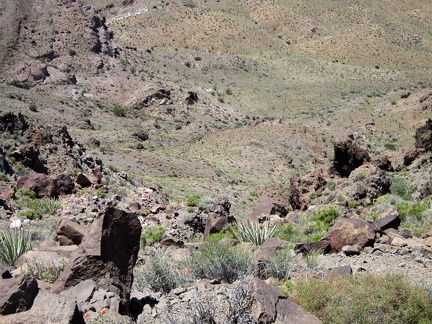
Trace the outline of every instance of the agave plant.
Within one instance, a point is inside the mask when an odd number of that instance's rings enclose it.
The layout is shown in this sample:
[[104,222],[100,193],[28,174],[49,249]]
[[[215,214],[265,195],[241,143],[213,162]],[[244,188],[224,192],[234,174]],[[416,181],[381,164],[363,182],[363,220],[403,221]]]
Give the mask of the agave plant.
[[30,239],[30,232],[19,229],[0,229],[0,262],[4,263],[9,266],[13,265],[16,260],[23,254],[32,248],[32,245]]
[[263,244],[266,238],[276,236],[278,233],[278,224],[271,224],[268,222],[261,224],[248,220],[242,223],[237,223],[237,228],[229,227],[230,231],[237,240],[241,242],[250,242],[258,246]]

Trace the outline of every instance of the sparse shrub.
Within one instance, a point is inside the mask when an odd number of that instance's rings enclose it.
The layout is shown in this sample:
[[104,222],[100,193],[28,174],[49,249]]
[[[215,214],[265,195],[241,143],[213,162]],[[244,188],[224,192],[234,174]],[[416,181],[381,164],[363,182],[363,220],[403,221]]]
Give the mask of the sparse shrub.
[[202,198],[202,196],[198,194],[193,194],[191,195],[186,195],[186,206],[191,207],[197,207],[200,202]]
[[0,262],[1,262],[11,267],[17,259],[23,254],[32,248],[32,245],[30,239],[30,233],[27,231],[19,229],[0,229]]
[[27,273],[31,276],[37,279],[47,283],[53,283],[56,281],[60,274],[64,269],[66,265],[65,259],[60,262],[56,262],[52,261],[47,263],[42,261],[34,260],[27,263],[28,267]]
[[112,110],[114,115],[118,117],[124,117],[126,116],[126,112],[125,108],[122,107],[118,105],[114,105],[113,109]]
[[385,142],[384,147],[389,150],[394,150],[392,151],[396,150],[396,145],[392,143],[386,143]]
[[71,49],[68,51],[68,54],[71,56],[75,56],[77,54],[75,50]]
[[281,280],[289,278],[291,272],[293,268],[293,262],[292,249],[288,248],[284,249],[276,252],[274,255],[270,256],[266,263],[266,272],[267,276],[270,276]]
[[164,227],[160,225],[155,225],[157,226],[151,226],[143,228],[141,235],[140,242],[141,248],[152,245],[157,242],[158,242],[163,238],[164,232]]
[[322,279],[304,278],[298,280],[289,293],[290,298],[301,306],[315,315],[325,323],[362,323],[366,324],[379,323],[430,323],[432,319],[432,301],[422,289],[410,284],[400,275],[389,274],[385,276],[359,275],[352,277],[329,277]]
[[356,200],[352,200],[348,202],[348,209],[353,209],[357,207],[358,206],[358,202]]
[[413,190],[406,182],[402,177],[397,176],[393,176],[390,180],[391,180],[390,191],[392,194],[397,195],[399,196],[405,200],[411,200],[412,198],[411,196],[413,192]]
[[306,269],[311,270],[315,270],[317,269],[319,264],[319,259],[320,253],[318,250],[314,250],[310,252],[304,255],[303,254],[303,258],[304,264]]
[[365,179],[366,177],[370,172],[370,170],[366,168],[357,168],[351,172],[350,177],[351,178],[355,181],[360,181]]
[[55,198],[45,197],[38,199],[35,198],[35,193],[28,190],[22,189],[17,191],[16,196],[17,200],[16,202],[17,206],[27,208],[30,210],[25,210],[20,213],[21,216],[30,219],[40,219],[43,214],[55,215],[60,208],[61,210],[61,205]]
[[334,191],[336,188],[336,182],[335,182],[331,180],[326,183],[326,188],[332,191]]
[[278,226],[278,230],[276,235],[279,239],[284,240],[289,242],[293,242],[299,234],[300,232],[298,228],[290,222],[286,222],[286,223],[281,224]]
[[169,256],[159,252],[156,254],[147,258],[143,264],[137,265],[134,269],[134,280],[133,285],[136,290],[141,291],[145,288],[148,288],[156,292],[168,293],[179,285],[181,278],[179,271],[169,257]]
[[54,215],[58,212],[57,211],[61,209],[61,204],[56,199],[47,197],[44,197],[44,198],[33,200],[29,207],[34,209],[35,210],[44,214]]
[[229,87],[225,89],[225,93],[228,95],[232,95],[232,92],[233,94],[231,87],[230,89]]
[[193,60],[197,61],[201,61],[202,59],[202,58],[198,56],[193,58],[195,59]]
[[224,97],[222,96],[218,96],[218,100],[220,103],[224,103],[225,101]]
[[200,250],[193,252],[190,258],[185,263],[188,270],[194,278],[199,278],[218,279],[227,283],[232,283],[238,279],[243,278],[249,275],[254,275],[257,270],[257,262],[252,254],[237,247],[233,247],[228,245],[216,243],[212,243]]
[[234,237],[236,239],[240,242],[250,242],[256,245],[262,245],[266,238],[276,236],[278,232],[278,224],[271,224],[268,222],[261,224],[248,220],[242,223],[237,223],[237,227],[230,226],[228,228]]

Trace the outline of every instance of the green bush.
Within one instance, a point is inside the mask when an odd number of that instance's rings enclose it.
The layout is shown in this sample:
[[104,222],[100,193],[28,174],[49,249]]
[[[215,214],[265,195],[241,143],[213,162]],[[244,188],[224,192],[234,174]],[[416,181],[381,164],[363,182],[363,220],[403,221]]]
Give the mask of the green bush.
[[213,242],[218,242],[223,239],[226,238],[233,238],[233,236],[231,232],[222,230],[222,231],[215,233],[211,234],[207,237],[206,237],[205,241],[210,243]]
[[157,226],[151,226],[143,228],[140,239],[140,242],[141,248],[152,245],[155,243],[159,242],[163,237],[164,233],[164,227],[160,225],[155,225]]
[[17,259],[23,254],[32,248],[32,245],[30,239],[30,232],[18,229],[0,229],[0,262],[1,262],[7,265],[12,266]]
[[342,214],[336,206],[328,206],[321,209],[315,211],[310,215],[310,219],[313,221],[315,230],[320,231],[328,231],[334,223],[334,220],[339,217],[343,215]]
[[284,249],[276,252],[274,255],[270,256],[266,263],[266,275],[276,278],[281,280],[289,278],[291,272],[293,268],[293,262],[292,249],[288,248]]
[[125,108],[122,107],[118,105],[114,105],[113,109],[112,110],[114,115],[118,117],[124,117],[126,116],[126,112]]
[[276,236],[278,233],[278,224],[271,224],[267,222],[260,224],[257,222],[253,222],[248,219],[246,222],[241,223],[237,223],[237,227],[230,226],[229,229],[233,236],[240,242],[250,242],[258,246],[263,244],[266,238]]
[[42,218],[42,214],[36,211],[32,210],[24,210],[26,211],[21,211],[19,214],[21,219],[38,220],[39,220]]
[[238,279],[251,275],[257,274],[257,262],[252,254],[237,247],[233,247],[228,245],[216,243],[211,243],[206,247],[192,253],[191,257],[186,260],[185,265],[188,272],[195,278],[219,279],[223,282],[232,283]]
[[402,221],[404,221],[408,219],[406,218],[412,217],[416,219],[416,220],[420,220],[422,216],[421,216],[423,212],[427,210],[428,208],[427,206],[419,202],[413,203],[407,202],[403,202],[397,206],[397,210],[400,216]]
[[17,206],[28,209],[30,210],[25,210],[20,213],[22,217],[30,219],[40,219],[43,214],[56,215],[57,211],[61,209],[61,205],[56,199],[48,197],[41,198],[39,199],[35,199],[35,193],[31,191],[25,190],[19,190],[16,194],[17,201],[16,202]]
[[412,198],[411,196],[413,192],[413,190],[406,182],[402,177],[394,176],[391,179],[390,192],[395,195],[399,196],[405,200],[411,200]]
[[323,279],[300,278],[289,292],[291,299],[315,315],[325,323],[345,324],[358,323],[364,324],[387,323],[432,323],[432,299],[420,288],[410,284],[400,275],[373,276],[369,275],[359,275],[354,277],[347,276],[343,277],[327,277]]
[[138,265],[134,268],[134,280],[133,285],[135,290],[141,291],[145,288],[148,288],[156,292],[161,292],[168,293],[179,285],[181,278],[179,271],[171,260],[167,255],[158,252],[156,255],[148,257],[145,261],[144,264]]
[[191,207],[197,207],[200,202],[202,198],[202,196],[198,194],[194,194],[192,195],[186,195],[186,206]]

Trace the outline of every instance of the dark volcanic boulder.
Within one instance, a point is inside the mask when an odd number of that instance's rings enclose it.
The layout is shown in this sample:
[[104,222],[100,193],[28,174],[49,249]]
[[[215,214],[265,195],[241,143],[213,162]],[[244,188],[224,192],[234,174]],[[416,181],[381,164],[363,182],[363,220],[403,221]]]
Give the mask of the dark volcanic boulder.
[[22,136],[28,130],[30,126],[26,120],[26,118],[20,113],[18,113],[18,115],[14,115],[16,114],[10,112],[5,114],[0,117],[0,132],[7,132],[11,134],[15,134],[14,133],[18,134]]
[[426,122],[424,126],[419,127],[416,131],[415,138],[415,147],[418,148],[422,148],[426,150],[427,151],[432,151],[432,120],[429,118]]
[[55,184],[54,180],[48,176],[44,174],[38,173],[32,173],[27,176],[23,176],[18,180],[17,187],[19,189],[26,189],[35,193],[37,197],[46,197],[44,196],[52,197],[56,195],[56,191]]
[[365,162],[370,161],[370,158],[368,153],[351,139],[343,142],[336,142],[334,145],[334,156],[332,164],[330,168],[330,173],[337,174],[342,177],[348,177],[352,171],[360,166]]
[[137,259],[140,241],[141,229],[141,224],[136,214],[128,213],[112,207],[108,207],[100,217],[93,223],[90,231],[83,239],[78,249],[74,251],[70,258],[70,261],[54,285],[54,291],[58,292],[77,285],[81,282],[88,279],[92,279],[98,286],[119,296],[120,300],[119,313],[127,315],[133,276],[132,271]]
[[28,276],[20,276],[20,277],[5,279],[0,279],[0,314],[3,315],[11,314],[25,311],[31,308],[33,304],[35,298],[38,293],[38,285],[36,279],[32,278]]

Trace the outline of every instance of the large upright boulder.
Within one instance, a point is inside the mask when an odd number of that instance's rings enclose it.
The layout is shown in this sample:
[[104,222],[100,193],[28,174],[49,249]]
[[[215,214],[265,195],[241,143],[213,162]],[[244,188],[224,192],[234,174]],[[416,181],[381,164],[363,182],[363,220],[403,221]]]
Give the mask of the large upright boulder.
[[356,143],[351,139],[346,140],[348,141],[343,141],[334,143],[334,156],[332,164],[330,168],[330,173],[337,174],[342,177],[348,177],[352,171],[362,165],[363,163],[371,160],[369,155],[366,150],[362,148]]
[[269,285],[265,282],[255,277],[251,282],[254,292],[254,299],[252,307],[252,314],[255,323],[270,324],[270,323],[285,324],[317,324],[322,323],[318,318],[304,310],[302,307],[290,301],[277,289]]
[[260,201],[255,207],[250,216],[249,215],[250,220],[256,222],[260,220],[262,215],[268,216],[269,215],[278,215],[278,216],[283,218],[284,217],[288,214],[288,211],[283,204],[276,201],[268,197],[263,197]]
[[84,236],[79,247],[71,256],[70,261],[54,285],[54,291],[59,292],[74,286],[87,279],[92,279],[98,286],[119,296],[120,300],[118,313],[127,315],[130,296],[131,287],[133,279],[133,268],[136,262],[138,254],[141,231],[141,224],[136,214],[124,212],[109,206],[98,219],[93,224],[88,234]]

